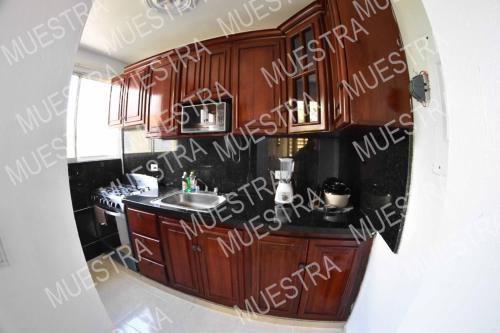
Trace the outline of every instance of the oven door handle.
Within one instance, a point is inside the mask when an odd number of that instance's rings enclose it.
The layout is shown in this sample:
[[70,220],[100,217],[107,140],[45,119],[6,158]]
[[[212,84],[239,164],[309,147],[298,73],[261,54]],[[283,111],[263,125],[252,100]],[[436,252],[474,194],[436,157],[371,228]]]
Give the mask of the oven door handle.
[[123,213],[119,212],[115,212],[106,210],[104,210],[105,213],[112,216],[117,217],[123,216]]

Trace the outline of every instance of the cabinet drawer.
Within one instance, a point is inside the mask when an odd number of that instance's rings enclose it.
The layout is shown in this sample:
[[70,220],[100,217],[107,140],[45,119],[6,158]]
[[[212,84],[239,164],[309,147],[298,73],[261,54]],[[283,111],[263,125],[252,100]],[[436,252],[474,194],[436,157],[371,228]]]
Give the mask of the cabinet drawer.
[[131,232],[156,239],[159,239],[159,235],[156,220],[156,215],[149,213],[133,209],[127,208],[127,214],[129,226]]
[[139,262],[139,270],[141,274],[147,277],[159,282],[163,284],[167,284],[167,280],[165,270],[165,266],[154,262],[144,258]]
[[132,236],[132,241],[134,245],[135,252],[139,260],[145,258],[153,260],[159,263],[163,262],[161,252],[160,242],[154,239],[146,237],[133,233]]

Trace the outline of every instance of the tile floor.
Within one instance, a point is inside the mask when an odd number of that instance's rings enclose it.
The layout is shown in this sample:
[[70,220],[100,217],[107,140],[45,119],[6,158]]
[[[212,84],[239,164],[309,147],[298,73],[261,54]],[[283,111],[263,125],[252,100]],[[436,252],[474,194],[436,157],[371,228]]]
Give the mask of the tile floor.
[[[107,275],[101,271],[91,272],[102,301],[116,329],[113,333],[156,333],[160,332],[179,333],[207,333],[211,332],[252,333],[262,332],[283,333],[343,333],[344,323],[306,321],[285,319],[269,316],[260,316],[256,319],[241,319],[232,308],[222,306],[194,297],[179,292],[157,283],[123,267],[119,263],[114,264],[108,259],[98,259],[102,261],[101,269],[105,268],[109,274],[109,278],[104,279]],[[98,277],[105,281],[100,283]]]

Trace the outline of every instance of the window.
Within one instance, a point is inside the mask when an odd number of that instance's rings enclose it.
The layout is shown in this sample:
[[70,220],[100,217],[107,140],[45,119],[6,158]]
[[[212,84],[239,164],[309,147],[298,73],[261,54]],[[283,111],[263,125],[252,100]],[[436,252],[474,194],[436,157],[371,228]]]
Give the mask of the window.
[[119,158],[121,155],[121,130],[116,128],[110,128],[108,125],[108,112],[110,92],[110,84],[76,75],[72,75],[68,98],[67,131],[67,158],[71,160],[81,161],[82,160],[95,160],[113,158]]

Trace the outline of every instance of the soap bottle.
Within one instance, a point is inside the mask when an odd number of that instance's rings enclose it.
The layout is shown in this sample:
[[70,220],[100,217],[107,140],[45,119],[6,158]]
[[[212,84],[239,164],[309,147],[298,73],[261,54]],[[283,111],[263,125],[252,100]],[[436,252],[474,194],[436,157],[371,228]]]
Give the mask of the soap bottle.
[[181,177],[182,187],[182,191],[184,192],[188,192],[189,186],[189,178],[187,176],[187,172],[183,172],[182,179]]
[[195,192],[196,190],[196,177],[194,171],[191,171],[189,178],[190,192]]

